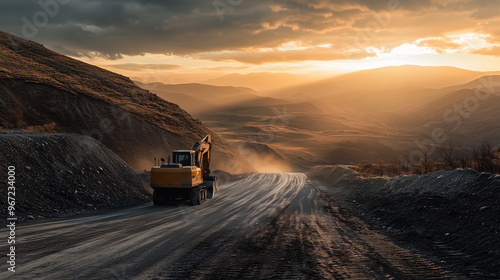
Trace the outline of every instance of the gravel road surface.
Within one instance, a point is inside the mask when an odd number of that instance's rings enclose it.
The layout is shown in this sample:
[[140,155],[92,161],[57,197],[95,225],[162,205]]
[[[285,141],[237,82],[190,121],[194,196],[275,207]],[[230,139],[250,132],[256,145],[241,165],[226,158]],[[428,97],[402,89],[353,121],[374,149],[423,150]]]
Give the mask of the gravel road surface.
[[222,185],[218,194],[211,200],[200,206],[192,207],[180,201],[166,206],[155,206],[151,203],[107,212],[96,215],[21,225],[16,228],[16,274],[3,270],[0,275],[2,279],[271,279],[465,279],[446,270],[418,253],[394,244],[389,238],[373,230],[338,204],[334,198],[322,192],[301,173],[284,174],[251,174],[240,180]]

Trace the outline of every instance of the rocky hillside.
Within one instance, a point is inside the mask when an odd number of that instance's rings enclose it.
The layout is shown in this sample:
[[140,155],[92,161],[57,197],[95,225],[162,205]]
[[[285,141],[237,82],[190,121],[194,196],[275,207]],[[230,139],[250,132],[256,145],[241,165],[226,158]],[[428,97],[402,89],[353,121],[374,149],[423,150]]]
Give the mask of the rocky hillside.
[[[2,190],[6,190],[7,172],[9,166],[13,166],[15,170],[15,199],[16,203],[15,216],[22,220],[27,219],[37,219],[85,212],[110,207],[116,207],[136,204],[150,201],[150,195],[144,184],[144,180],[122,160],[102,144],[90,137],[76,134],[46,134],[15,130],[5,130],[0,133],[0,173]],[[0,197],[1,201],[7,201],[6,191],[2,191]],[[6,212],[2,211],[1,217],[5,217]]]
[[[6,33],[0,32],[0,129],[13,129],[21,128],[41,132],[66,133],[76,133],[92,136],[112,150],[134,168],[149,168],[153,162],[153,157],[166,157],[172,149],[185,149],[210,132],[213,136],[215,150],[214,157],[214,168],[227,168],[227,162],[241,163],[237,153],[231,150],[224,141],[177,105],[164,100],[152,93],[137,86],[128,78],[56,53],[45,48],[40,44]],[[239,170],[248,170],[248,165],[243,165]]]

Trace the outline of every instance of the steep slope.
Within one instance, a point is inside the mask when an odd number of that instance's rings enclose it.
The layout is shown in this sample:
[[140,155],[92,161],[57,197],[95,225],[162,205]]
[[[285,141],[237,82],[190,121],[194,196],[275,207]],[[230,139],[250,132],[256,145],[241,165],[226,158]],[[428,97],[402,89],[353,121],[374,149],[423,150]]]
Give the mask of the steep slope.
[[[0,126],[4,128],[25,128],[45,132],[70,132],[91,135],[111,149],[134,168],[148,168],[153,162],[153,157],[166,157],[172,149],[185,149],[206,134],[213,134],[215,152],[214,157],[216,168],[225,168],[225,162],[232,160],[239,162],[237,153],[231,150],[223,140],[175,104],[168,102],[136,85],[128,78],[53,52],[34,42],[0,31]],[[243,169],[247,169],[248,165],[243,164]]]

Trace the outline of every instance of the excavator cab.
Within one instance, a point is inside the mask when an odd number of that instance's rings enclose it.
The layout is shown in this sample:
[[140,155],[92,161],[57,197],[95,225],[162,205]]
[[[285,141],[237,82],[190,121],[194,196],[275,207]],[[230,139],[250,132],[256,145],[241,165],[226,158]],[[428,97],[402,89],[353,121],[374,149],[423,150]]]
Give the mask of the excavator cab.
[[179,151],[174,151],[173,154],[173,163],[177,163],[182,165],[183,166],[196,166],[195,163],[195,151],[191,150],[181,150]]

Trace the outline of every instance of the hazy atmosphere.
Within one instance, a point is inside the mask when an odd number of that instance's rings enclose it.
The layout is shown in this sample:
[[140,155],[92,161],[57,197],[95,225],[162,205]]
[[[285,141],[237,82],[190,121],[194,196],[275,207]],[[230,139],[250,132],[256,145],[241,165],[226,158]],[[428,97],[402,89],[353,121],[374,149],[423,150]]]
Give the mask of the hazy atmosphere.
[[[370,1],[305,1],[297,0],[275,1],[227,1],[223,0],[209,1],[130,1],[1,1],[0,6],[0,24],[3,30],[40,42],[50,49],[146,82],[159,81],[178,82],[200,82],[233,73],[244,74],[266,72],[299,74],[311,79],[364,69],[407,64],[431,66],[451,66],[478,71],[495,71],[500,63],[500,23],[498,3],[494,0],[434,0],[416,1],[404,0]],[[47,11],[44,16],[40,11]]]
[[360,0],[349,1],[297,0],[121,0],[38,0],[18,1],[0,0],[0,158],[1,216],[7,223],[0,234],[9,244],[2,247],[1,279],[428,279],[500,279],[500,23],[500,2],[493,0]]

